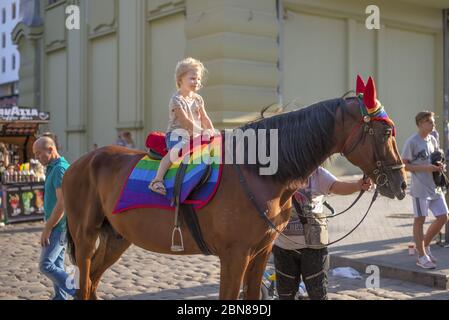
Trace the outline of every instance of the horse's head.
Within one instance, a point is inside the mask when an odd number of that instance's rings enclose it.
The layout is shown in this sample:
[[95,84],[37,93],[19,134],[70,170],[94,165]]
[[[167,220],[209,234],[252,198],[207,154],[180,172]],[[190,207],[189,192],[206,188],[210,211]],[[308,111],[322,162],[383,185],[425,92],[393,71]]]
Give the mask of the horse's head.
[[357,87],[357,99],[350,99],[346,100],[347,110],[351,117],[344,117],[344,123],[343,128],[345,140],[341,149],[341,153],[352,163],[362,169],[364,173],[368,176],[375,182],[380,193],[385,196],[394,199],[395,197],[401,200],[405,197],[406,181],[406,175],[403,162],[399,154],[395,138],[395,129],[393,121],[389,118],[380,102],[376,98],[376,91],[374,82],[370,76],[366,87],[361,78],[358,76]]

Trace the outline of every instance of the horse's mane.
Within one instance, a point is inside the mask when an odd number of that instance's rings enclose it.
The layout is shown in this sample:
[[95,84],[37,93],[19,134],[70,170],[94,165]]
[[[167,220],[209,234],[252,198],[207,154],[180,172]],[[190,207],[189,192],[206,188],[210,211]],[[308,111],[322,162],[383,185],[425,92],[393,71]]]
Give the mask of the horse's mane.
[[[333,136],[334,132],[336,111],[339,106],[344,106],[345,102],[343,98],[338,98],[319,102],[299,110],[284,113],[252,122],[239,128],[244,131],[250,129],[258,130],[263,129],[267,129],[267,139],[269,139],[269,129],[278,129],[278,170],[276,174],[265,177],[273,179],[278,182],[289,182],[297,179],[301,179],[305,180],[312,172],[328,158],[335,141]],[[245,164],[250,170],[259,172],[259,168],[267,166],[261,165],[258,160],[256,165]],[[267,142],[267,154],[269,151],[269,142]]]

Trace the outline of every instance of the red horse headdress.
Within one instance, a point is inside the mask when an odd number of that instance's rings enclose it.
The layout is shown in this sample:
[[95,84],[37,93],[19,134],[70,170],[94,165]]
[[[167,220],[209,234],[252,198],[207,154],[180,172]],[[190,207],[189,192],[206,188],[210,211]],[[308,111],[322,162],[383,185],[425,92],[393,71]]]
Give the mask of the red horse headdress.
[[356,94],[363,96],[363,100],[369,115],[376,113],[382,107],[381,103],[377,100],[377,96],[375,84],[373,79],[370,76],[367,83],[365,86],[363,79],[358,74],[357,79],[357,83]]
[[[357,75],[357,80],[356,93],[359,98],[363,98],[363,101],[366,107],[367,114],[369,115],[372,121],[382,121],[394,127],[394,123],[389,117],[384,109],[384,108],[377,98],[376,86],[372,77],[369,77],[368,81],[366,85],[360,75]],[[395,129],[393,129],[393,133],[395,136]]]

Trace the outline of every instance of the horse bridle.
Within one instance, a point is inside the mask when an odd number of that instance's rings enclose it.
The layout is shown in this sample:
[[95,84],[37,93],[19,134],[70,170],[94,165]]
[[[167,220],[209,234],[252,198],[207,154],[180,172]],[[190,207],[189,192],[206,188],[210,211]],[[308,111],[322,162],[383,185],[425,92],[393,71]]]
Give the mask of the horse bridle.
[[[396,170],[400,170],[406,166],[403,163],[390,165],[385,165],[385,162],[381,160],[379,149],[379,145],[376,139],[376,131],[373,126],[374,121],[372,116],[367,113],[363,100],[358,97],[357,98],[362,116],[361,120],[359,122],[354,128],[343,145],[341,155],[347,157],[352,152],[353,152],[359,143],[365,143],[366,137],[368,135],[372,136],[374,140],[374,159],[376,163],[376,168],[371,172],[375,177],[375,184],[380,187],[387,185],[390,183],[389,176],[391,177],[392,172]],[[349,151],[345,151],[345,149],[353,135],[357,133],[360,128],[361,132],[359,139],[349,148]],[[395,129],[390,125],[386,124],[389,128],[387,131],[389,137]],[[385,137],[387,136],[383,134],[383,142],[386,142]],[[365,175],[370,176],[370,172]]]
[[[268,209],[264,210],[259,206],[255,196],[251,191],[248,185],[239,164],[234,164],[241,184],[245,192],[261,218],[268,224],[270,228],[294,244],[299,244],[287,236],[282,232],[278,230],[276,225],[268,218]],[[362,121],[354,128],[356,129],[364,127],[359,140],[351,147],[350,151],[344,153],[344,149],[352,135],[350,135],[344,144],[341,154],[346,156],[356,149],[355,148],[363,139],[363,144],[367,133],[375,138],[376,134],[371,117],[363,111],[366,110],[363,101],[357,97],[362,115]],[[404,164],[384,165],[383,161],[379,160],[379,153],[377,147],[376,140],[375,142],[374,154],[377,166],[378,167],[371,172],[376,176],[376,186],[383,186],[389,183],[388,174],[395,170],[399,170],[404,168]],[[322,249],[341,241],[354,232],[361,224],[367,216],[379,193],[378,189],[376,188],[369,206],[365,214],[357,225],[350,231],[342,237],[325,245],[305,245],[308,248]],[[360,193],[353,204],[339,215],[349,210],[360,199],[364,192],[362,189]],[[378,184],[380,177],[384,177],[385,181],[382,181],[382,184]],[[296,253],[301,254],[298,250],[294,250]],[[390,130],[394,129],[390,126]]]

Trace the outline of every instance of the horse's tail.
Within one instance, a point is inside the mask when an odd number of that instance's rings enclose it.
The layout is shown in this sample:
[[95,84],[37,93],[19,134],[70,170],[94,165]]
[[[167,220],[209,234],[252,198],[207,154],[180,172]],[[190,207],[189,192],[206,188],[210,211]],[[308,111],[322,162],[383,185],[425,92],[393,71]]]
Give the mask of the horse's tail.
[[76,265],[76,261],[75,248],[74,242],[69,229],[67,226],[67,251],[70,258],[70,260],[72,263],[72,264]]

